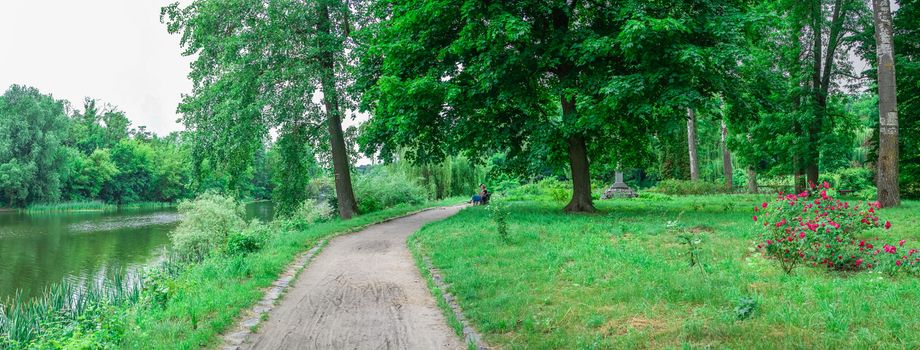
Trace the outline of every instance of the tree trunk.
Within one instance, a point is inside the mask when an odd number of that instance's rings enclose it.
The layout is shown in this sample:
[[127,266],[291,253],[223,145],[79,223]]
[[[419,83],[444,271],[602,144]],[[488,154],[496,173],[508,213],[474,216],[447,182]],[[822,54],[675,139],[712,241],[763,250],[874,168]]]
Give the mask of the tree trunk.
[[688,114],[687,124],[688,134],[688,144],[690,168],[690,177],[691,181],[695,181],[699,180],[699,167],[697,155],[696,120],[695,113],[692,108],[688,108],[687,112]]
[[733,170],[732,159],[730,151],[727,144],[728,138],[728,134],[726,122],[724,117],[721,122],[721,145],[723,157],[723,171],[725,179],[725,185],[728,190],[730,190],[734,187],[733,180]]
[[[568,137],[568,151],[573,184],[573,194],[571,200],[564,210],[567,212],[595,212],[591,191],[589,164],[587,153],[586,140],[580,135],[575,134]],[[575,96],[570,97],[562,96],[563,120],[570,120],[576,117],[576,113]]]
[[322,1],[318,1],[318,18],[317,29],[320,34],[319,46],[321,47],[320,60],[322,79],[321,84],[330,140],[335,185],[339,214],[342,219],[349,219],[357,214],[357,204],[354,194],[351,181],[349,160],[342,127],[341,112],[336,84],[334,51],[330,49],[333,36],[328,5]]
[[755,169],[751,166],[752,167],[748,167],[747,172],[748,177],[747,180],[747,187],[749,193],[755,193],[755,194],[759,192],[757,181],[757,174]]
[[874,16],[878,63],[879,117],[879,143],[877,167],[877,198],[883,207],[898,206],[900,202],[898,175],[899,171],[898,120],[894,57],[894,50],[892,40],[892,20],[889,0],[873,0]]

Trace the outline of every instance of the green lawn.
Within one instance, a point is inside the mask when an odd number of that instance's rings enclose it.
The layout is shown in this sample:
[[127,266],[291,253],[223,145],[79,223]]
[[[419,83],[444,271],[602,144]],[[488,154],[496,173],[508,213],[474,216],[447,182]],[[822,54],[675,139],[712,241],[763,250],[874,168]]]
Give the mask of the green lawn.
[[[672,200],[620,200],[596,202],[601,213],[588,215],[568,215],[561,212],[564,202],[528,201],[510,203],[511,242],[500,241],[486,207],[472,207],[447,220],[429,225],[411,238],[419,243],[410,245],[431,257],[433,264],[441,270],[468,317],[490,345],[511,349],[636,348],[920,348],[920,279],[907,276],[889,277],[879,273],[842,274],[809,267],[796,270],[793,275],[785,275],[775,262],[763,259],[753,250],[757,234],[751,221],[752,207],[766,198],[762,196],[714,196],[706,197],[677,197]],[[920,202],[907,202],[900,208],[882,210],[882,217],[895,223],[891,231],[871,231],[887,242],[905,238],[910,246],[920,246]],[[682,226],[703,234],[702,257],[706,272],[689,266],[686,249],[665,225],[679,216]],[[748,320],[737,320],[735,308],[745,296],[757,301],[755,312]]]

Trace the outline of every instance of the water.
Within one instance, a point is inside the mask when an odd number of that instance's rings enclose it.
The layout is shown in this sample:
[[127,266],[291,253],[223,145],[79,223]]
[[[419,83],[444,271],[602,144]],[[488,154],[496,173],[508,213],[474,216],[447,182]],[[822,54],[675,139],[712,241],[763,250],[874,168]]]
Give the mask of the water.
[[[47,285],[65,280],[76,282],[97,281],[112,274],[132,270],[155,261],[169,242],[168,232],[176,226],[182,217],[174,209],[153,209],[116,212],[79,212],[26,214],[14,212],[0,212],[0,302],[20,290],[24,296],[31,297],[40,294]],[[257,218],[264,221],[270,220],[273,214],[271,202],[256,202],[246,205],[247,219]]]

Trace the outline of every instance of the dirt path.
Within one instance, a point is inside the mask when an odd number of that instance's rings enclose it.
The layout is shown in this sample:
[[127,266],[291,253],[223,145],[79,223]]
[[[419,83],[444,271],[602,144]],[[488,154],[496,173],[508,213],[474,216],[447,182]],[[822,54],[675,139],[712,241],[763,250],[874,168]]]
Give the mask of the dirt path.
[[278,306],[271,311],[267,321],[240,348],[248,349],[464,349],[462,341],[448,325],[418,270],[406,245],[407,237],[426,223],[446,218],[458,212],[461,207],[450,207],[431,210],[371,227],[362,231],[333,239],[302,273]]

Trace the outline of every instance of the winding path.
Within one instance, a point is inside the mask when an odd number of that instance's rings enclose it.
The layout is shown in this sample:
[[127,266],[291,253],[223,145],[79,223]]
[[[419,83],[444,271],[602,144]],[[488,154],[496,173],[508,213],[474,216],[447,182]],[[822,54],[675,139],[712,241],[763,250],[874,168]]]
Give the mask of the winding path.
[[279,304],[269,312],[268,319],[240,348],[249,349],[464,349],[462,341],[448,325],[418,270],[406,245],[407,237],[425,224],[446,218],[458,212],[461,207],[449,207],[430,210],[370,227],[362,231],[333,239],[301,274]]

